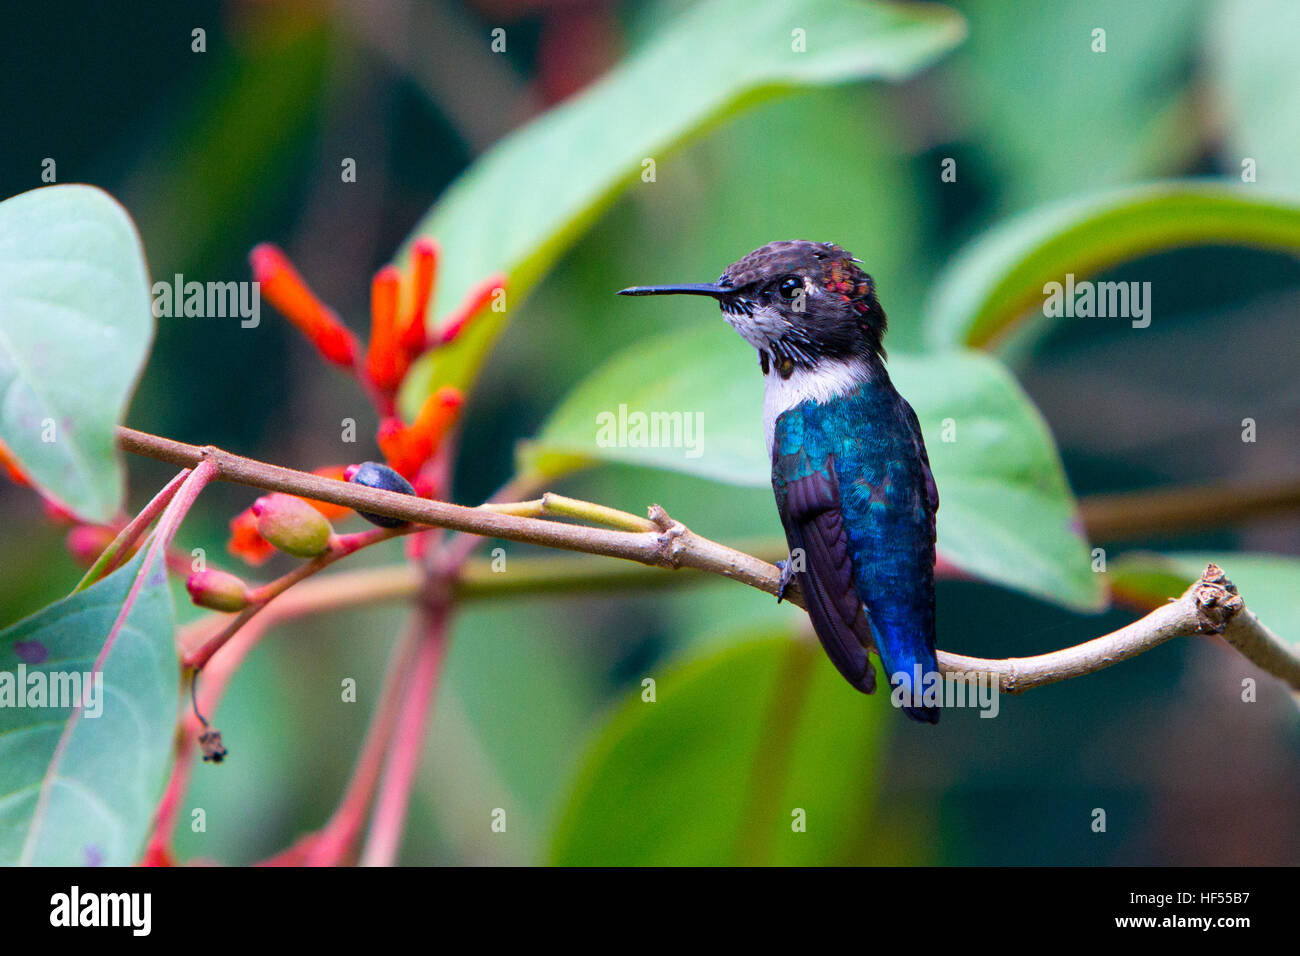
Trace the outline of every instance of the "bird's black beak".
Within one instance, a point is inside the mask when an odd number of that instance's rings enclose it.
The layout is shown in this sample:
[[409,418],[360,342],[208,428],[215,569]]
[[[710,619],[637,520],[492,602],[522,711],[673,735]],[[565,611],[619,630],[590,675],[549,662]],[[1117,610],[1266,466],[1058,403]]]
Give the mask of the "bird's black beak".
[[706,284],[686,284],[676,285],[631,287],[619,291],[618,294],[633,296],[682,294],[708,296],[719,299],[732,294],[734,290],[716,283]]

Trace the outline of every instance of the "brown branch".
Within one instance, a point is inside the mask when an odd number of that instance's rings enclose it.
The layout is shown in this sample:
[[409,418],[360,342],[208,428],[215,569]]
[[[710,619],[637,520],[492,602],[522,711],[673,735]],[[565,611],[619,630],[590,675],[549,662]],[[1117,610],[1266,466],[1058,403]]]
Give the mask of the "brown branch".
[[1245,606],[1234,585],[1216,565],[1210,563],[1200,577],[1183,595],[1123,628],[1085,643],[1034,657],[987,660],[943,652],[938,653],[941,671],[998,673],[1001,691],[1013,694],[1094,672],[1145,652],[1176,637],[1217,634],[1263,670],[1283,681],[1294,690],[1300,690],[1300,656],[1259,621]]
[[[655,505],[648,516],[658,530],[640,532],[612,530],[498,513],[368,488],[259,462],[210,447],[189,445],[119,427],[119,442],[125,450],[190,468],[205,459],[216,463],[217,479],[305,496],[365,511],[470,533],[613,557],[666,568],[691,568],[727,577],[774,595],[779,583],[779,570],[763,560],[696,535]],[[1015,693],[1095,672],[1180,636],[1218,634],[1260,668],[1300,691],[1300,657],[1248,612],[1236,589],[1219,568],[1210,564],[1200,579],[1179,598],[1126,627],[1083,644],[1034,657],[991,660],[939,651],[940,670],[949,672],[998,674],[1001,691]],[[803,607],[801,594],[792,586],[785,595],[793,603]],[[405,582],[396,582],[390,594],[402,592]]]
[[190,468],[205,458],[216,463],[218,480],[297,495],[417,523],[475,534],[612,557],[671,568],[690,567],[729,577],[775,594],[772,565],[749,555],[698,537],[655,507],[650,517],[659,531],[628,532],[505,514],[376,489],[264,463],[208,446],[194,446],[119,426],[118,443],[126,451]]

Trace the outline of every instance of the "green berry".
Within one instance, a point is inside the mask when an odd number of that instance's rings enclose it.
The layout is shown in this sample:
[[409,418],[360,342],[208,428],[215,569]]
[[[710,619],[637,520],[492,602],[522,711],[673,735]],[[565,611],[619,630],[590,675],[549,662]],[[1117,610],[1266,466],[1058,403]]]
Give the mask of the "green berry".
[[214,569],[209,569],[189,575],[186,586],[194,603],[198,606],[213,610],[225,612],[236,612],[245,608],[248,604],[247,586],[243,580],[232,574]]
[[281,551],[296,557],[307,558],[316,557],[327,550],[333,530],[328,520],[314,507],[303,499],[290,495],[277,493],[258,499],[252,508],[258,520],[258,530],[264,539]]

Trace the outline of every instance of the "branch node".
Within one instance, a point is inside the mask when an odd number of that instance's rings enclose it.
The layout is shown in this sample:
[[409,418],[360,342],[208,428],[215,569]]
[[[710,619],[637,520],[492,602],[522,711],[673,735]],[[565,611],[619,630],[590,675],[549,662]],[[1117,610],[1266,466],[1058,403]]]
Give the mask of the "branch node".
[[[659,565],[676,570],[682,566],[682,557],[689,549],[684,539],[688,530],[682,523],[669,519],[663,509],[656,505],[651,510],[651,520],[658,524],[661,518],[669,523],[657,537],[657,545],[656,558]],[[654,513],[658,508],[658,516]]]
[[1216,564],[1208,564],[1199,581],[1192,588],[1199,628],[1202,633],[1221,634],[1229,623],[1245,606],[1235,586]]
[[648,510],[648,519],[663,531],[667,532],[672,529],[674,525],[680,526],[680,523],[676,522],[669,516],[664,508],[658,504],[652,504]]
[[1006,693],[1011,694],[1015,694],[1019,692],[1019,674],[1014,659],[1009,659],[1004,662],[1005,668],[1000,671],[1001,675],[1001,690]]

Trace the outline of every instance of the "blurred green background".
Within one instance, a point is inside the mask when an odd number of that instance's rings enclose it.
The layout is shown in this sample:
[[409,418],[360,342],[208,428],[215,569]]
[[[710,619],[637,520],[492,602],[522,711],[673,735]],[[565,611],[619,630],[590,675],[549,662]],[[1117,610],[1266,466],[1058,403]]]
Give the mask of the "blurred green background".
[[[1006,864],[1300,863],[1300,729],[1292,700],[1262,676],[1258,704],[1240,704],[1240,680],[1257,672],[1212,639],[1179,641],[1104,673],[1003,701],[998,720],[953,711],[936,728],[912,726],[877,698],[860,698],[799,642],[800,614],[738,585],[697,581],[685,588],[471,603],[458,618],[401,858],[404,863],[767,862]],[[779,98],[740,115],[658,162],[657,183],[619,198],[515,313],[468,404],[455,499],[477,503],[509,476],[516,442],[531,435],[570,388],[614,353],[652,334],[718,320],[696,301],[627,308],[610,293],[631,283],[710,280],[739,255],[776,237],[835,240],[865,260],[891,319],[890,352],[921,348],[924,299],[937,273],[961,246],[1010,214],[1093,189],[1172,175],[1239,177],[1242,156],[1256,159],[1261,186],[1300,191],[1300,7],[1290,2],[1080,0],[1072,3],[951,3],[968,18],[969,38],[935,66],[900,84],[857,84]],[[42,159],[56,158],[59,182],[93,182],[119,197],[139,225],[154,278],[247,279],[246,252],[264,239],[283,244],[309,283],[361,333],[367,328],[369,283],[455,176],[495,140],[577,91],[657,33],[688,3],[378,0],[364,4],[242,2],[138,5],[129,15],[92,3],[8,9],[1,36],[0,196],[38,187]],[[1102,278],[1152,282],[1156,321],[1136,349],[1126,322],[1066,321],[1002,354],[1051,425],[1075,494],[1300,474],[1300,381],[1296,380],[1300,263],[1285,254],[1203,245],[1128,262]],[[178,855],[242,864],[266,857],[327,818],[344,786],[402,610],[382,607],[308,619],[280,629],[255,651],[232,684],[217,720],[234,755],[224,767],[199,766],[187,805],[207,809],[207,833],[179,832]],[[374,416],[353,385],[323,366],[268,306],[254,347],[234,322],[164,318],[128,424],[301,468],[348,459],[337,424],[351,415],[372,435]],[[988,584],[939,583],[940,646],[988,657],[1034,654],[1076,643],[1129,622],[1132,610],[1080,615]],[[562,490],[636,512],[655,501],[699,533],[724,541],[781,532],[769,492],[624,465],[582,472]],[[0,626],[66,593],[80,574],[26,490],[0,484]],[[1300,555],[1300,519],[1295,514],[1171,537],[1124,541],[1123,548]],[[226,567],[225,522],[255,495],[226,484],[211,489],[181,535]],[[647,675],[708,718],[677,724],[637,711]],[[809,834],[754,833],[765,802],[810,808]],[[166,466],[131,460],[133,504],[169,478]],[[1258,420],[1260,441],[1243,447],[1236,422]],[[358,679],[360,703],[339,702],[342,678]],[[357,159],[357,183],[340,183],[340,158]],[[1088,49],[1094,27],[1108,31],[1104,58]],[[492,28],[507,29],[506,53],[489,51]],[[509,812],[506,834],[488,828],[496,807]],[[957,159],[957,182],[940,182],[943,159]],[[207,52],[191,52],[193,28],[207,29]],[[357,563],[398,560],[401,543]],[[1107,833],[1089,829],[1096,807],[1107,810]]]

